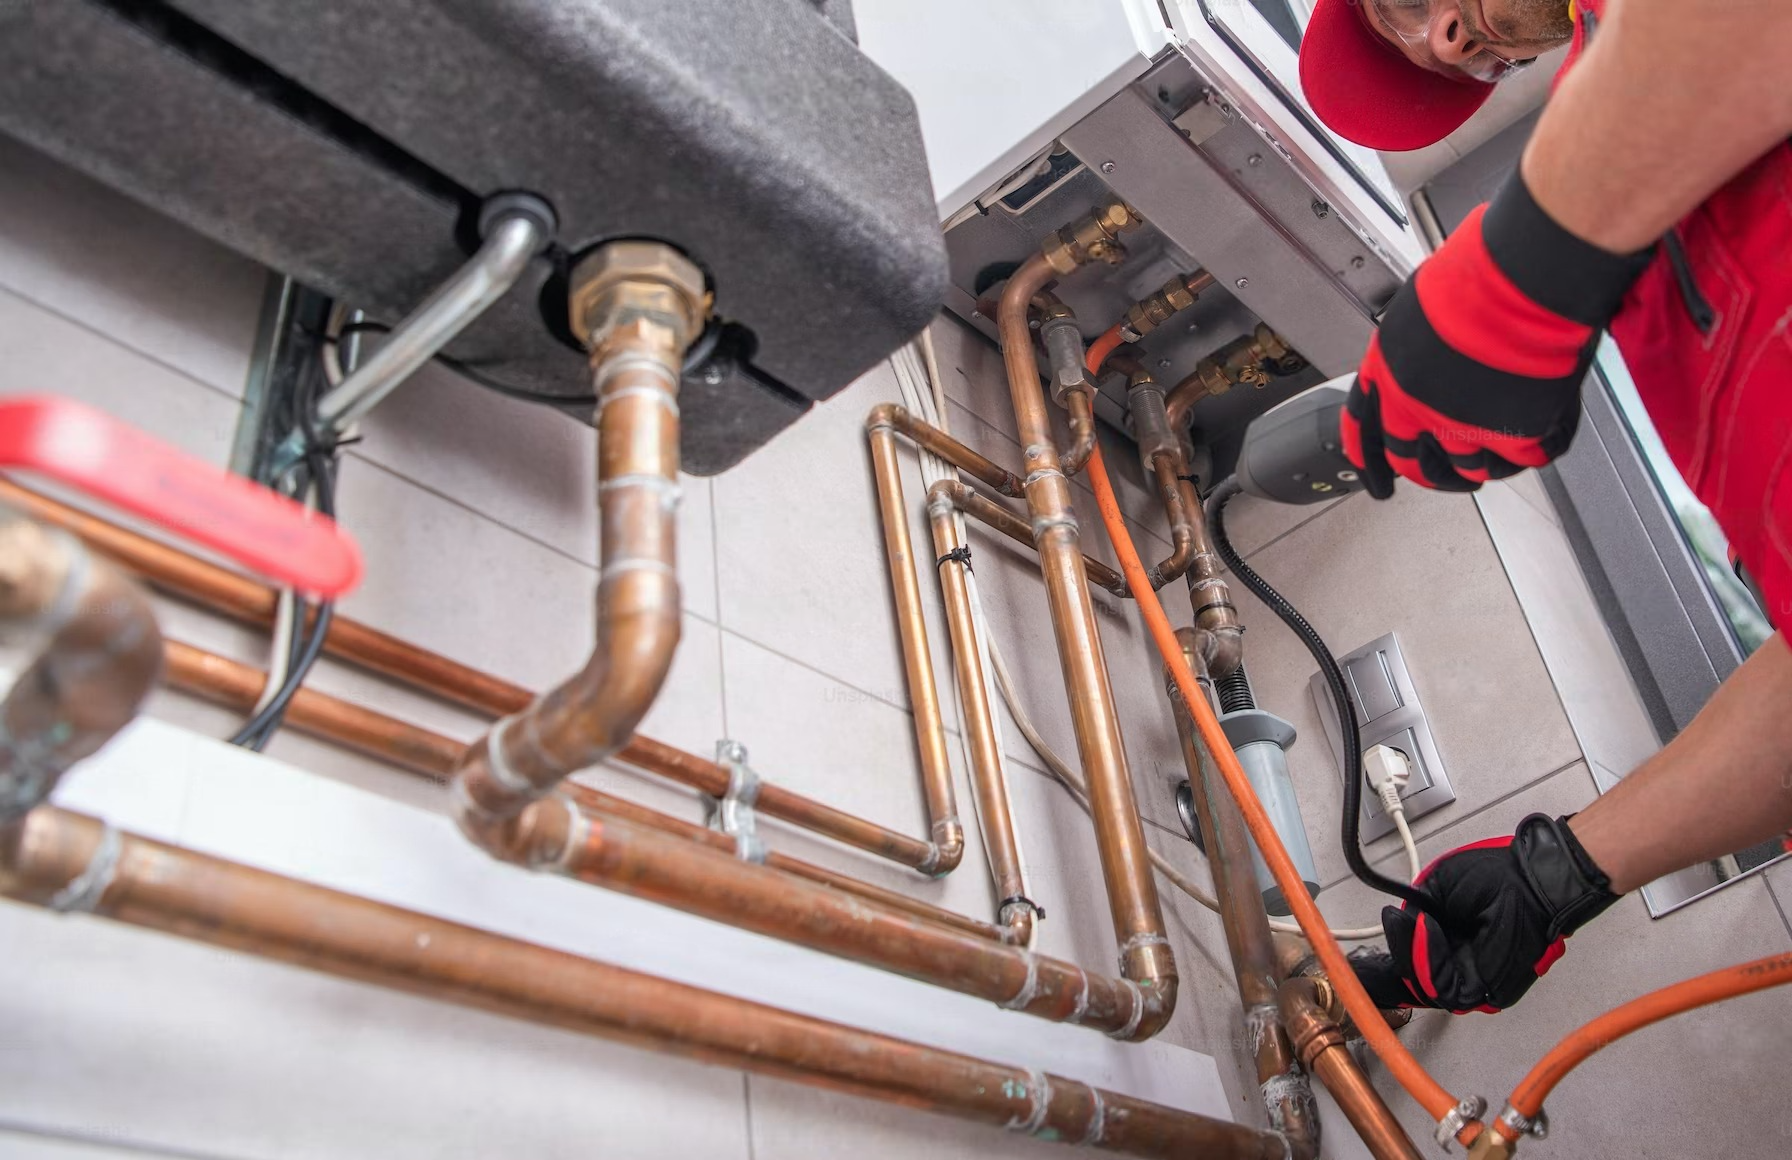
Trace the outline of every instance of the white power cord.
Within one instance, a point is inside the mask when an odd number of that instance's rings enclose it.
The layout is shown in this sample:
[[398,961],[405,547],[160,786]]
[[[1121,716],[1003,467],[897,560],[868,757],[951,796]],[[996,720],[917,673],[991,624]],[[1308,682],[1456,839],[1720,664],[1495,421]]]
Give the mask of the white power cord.
[[1411,766],[1406,754],[1387,745],[1376,744],[1364,753],[1364,774],[1371,788],[1375,790],[1384,809],[1393,820],[1400,836],[1408,859],[1409,868],[1408,881],[1416,881],[1421,871],[1421,862],[1406,816],[1402,793],[1410,780]]
[[[982,668],[986,680],[992,677],[1013,722],[1057,782],[1086,813],[1092,813],[1087,791],[1080,778],[1039,733],[1022,705],[997,642],[985,623],[972,572],[967,572],[973,615],[973,633],[984,661]],[[912,399],[898,360],[912,348],[902,348],[891,359],[906,405],[918,417],[943,432],[950,434],[943,384],[935,362],[930,332],[923,330],[919,343],[931,398]],[[1155,869],[1173,885],[1208,910],[1218,911],[1217,901],[1174,867],[1164,856],[1148,846],[1146,851]],[[921,452],[922,476],[928,488],[937,479],[958,478],[956,468],[931,454]],[[1342,941],[1364,941],[1382,938],[1383,930],[1378,926],[1332,930],[1332,936]],[[1281,933],[1302,934],[1297,923],[1271,918],[1271,930]],[[965,528],[962,514],[955,515],[962,543]]]

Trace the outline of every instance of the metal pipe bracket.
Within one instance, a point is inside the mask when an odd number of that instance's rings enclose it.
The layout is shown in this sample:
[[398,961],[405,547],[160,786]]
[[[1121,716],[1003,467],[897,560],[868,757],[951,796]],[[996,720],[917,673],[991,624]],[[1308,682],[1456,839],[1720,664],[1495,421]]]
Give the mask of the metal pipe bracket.
[[730,776],[728,789],[721,797],[708,798],[708,827],[733,838],[737,855],[741,860],[757,864],[765,863],[768,851],[756,831],[756,812],[754,808],[761,784],[759,776],[747,763],[747,750],[740,742],[722,738],[716,745],[716,762],[728,768]]

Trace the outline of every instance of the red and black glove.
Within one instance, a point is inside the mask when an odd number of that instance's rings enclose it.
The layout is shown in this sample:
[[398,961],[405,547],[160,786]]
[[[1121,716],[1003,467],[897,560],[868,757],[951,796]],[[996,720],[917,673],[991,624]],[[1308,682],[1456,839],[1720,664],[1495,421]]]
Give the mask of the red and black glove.
[[1535,813],[1521,822],[1515,835],[1471,844],[1447,853],[1424,870],[1417,883],[1442,904],[1450,921],[1447,935],[1436,920],[1401,907],[1384,909],[1382,920],[1390,954],[1352,962],[1360,979],[1379,1007],[1438,1007],[1457,1013],[1501,1010],[1517,1002],[1563,953],[1564,939],[1618,900],[1608,881],[1562,819]]
[[1477,208],[1390,301],[1348,397],[1340,429],[1346,456],[1362,471],[1366,488],[1376,499],[1391,496],[1396,473],[1424,486],[1451,491],[1474,491],[1482,482],[1543,465],[1566,449],[1579,422],[1579,388],[1590,367],[1599,335],[1615,315],[1627,290],[1650,262],[1653,250],[1618,256],[1582,240],[1556,223],[1535,201],[1516,170],[1489,204]]

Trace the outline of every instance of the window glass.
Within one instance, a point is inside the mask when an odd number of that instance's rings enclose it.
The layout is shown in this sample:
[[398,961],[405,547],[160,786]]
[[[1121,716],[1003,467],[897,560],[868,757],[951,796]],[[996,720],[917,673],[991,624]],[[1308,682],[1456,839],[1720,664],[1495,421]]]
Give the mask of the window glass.
[[1699,560],[1711,588],[1744,653],[1750,653],[1773,634],[1773,630],[1751,592],[1738,577],[1731,564],[1728,543],[1712,514],[1694,495],[1669,456],[1644,407],[1622,358],[1612,340],[1605,338],[1598,353],[1598,365],[1636,438],[1644,459],[1674,514],[1692,551]]

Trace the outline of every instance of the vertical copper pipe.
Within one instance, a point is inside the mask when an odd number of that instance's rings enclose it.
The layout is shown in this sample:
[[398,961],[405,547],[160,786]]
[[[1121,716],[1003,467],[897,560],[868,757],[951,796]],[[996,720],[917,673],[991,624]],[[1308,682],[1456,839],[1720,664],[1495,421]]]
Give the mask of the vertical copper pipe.
[[1070,445],[1061,456],[1061,466],[1067,475],[1075,475],[1083,469],[1095,449],[1097,437],[1092,397],[1093,389],[1092,383],[1087,389],[1069,392],[1065,399],[1067,422],[1072,437]]
[[112,567],[93,558],[80,543],[12,512],[0,512],[0,627],[20,636],[42,634],[43,644],[0,701],[0,835],[48,797],[62,775],[76,763],[94,753],[131,720],[155,680],[161,661],[161,638],[146,596]]
[[927,507],[950,634],[957,681],[963,709],[965,734],[983,839],[999,901],[999,919],[1016,945],[1029,946],[1039,907],[1027,896],[997,725],[989,699],[983,654],[976,637],[971,599],[965,571],[971,567],[968,559],[952,560],[947,557],[964,549],[955,526],[954,505],[939,492],[938,484],[930,493]]
[[[97,884],[74,899],[82,909],[138,927],[510,1017],[801,1083],[1153,1160],[1199,1156],[1222,1160],[1282,1160],[1285,1145],[1276,1135],[1149,1103],[1054,1075],[1002,1065],[664,980],[115,831],[88,817],[42,806],[0,844],[0,894],[43,906],[85,877]],[[107,873],[92,875],[96,857],[105,858]]]
[[940,876],[956,868],[962,859],[964,846],[963,825],[958,817],[952,771],[926,627],[895,442],[895,418],[892,410],[877,408],[866,421],[885,548],[930,825],[933,855],[919,870]]
[[570,877],[982,999],[1047,1020],[1092,1028],[1120,1039],[1144,1039],[1151,1021],[1159,1017],[1153,994],[1127,980],[1092,974],[1073,964],[954,932],[848,897],[826,887],[597,812],[565,814],[542,801],[523,814],[530,827],[525,839],[538,843],[539,861]]
[[1151,461],[1152,472],[1171,535],[1172,553],[1151,570],[1150,579],[1154,589],[1182,576],[1194,563],[1197,549],[1194,522],[1186,501],[1188,488],[1186,482],[1179,477],[1177,460],[1172,455],[1165,453],[1154,456]]
[[[1277,994],[1276,951],[1255,878],[1247,832],[1236,805],[1226,793],[1213,793],[1208,761],[1200,745],[1190,717],[1173,682],[1166,682],[1239,994],[1244,1027],[1252,1047],[1260,1090],[1271,1126],[1289,1138],[1291,1160],[1314,1160],[1319,1151],[1319,1120],[1312,1093],[1281,1020]],[[1177,633],[1192,668],[1205,686],[1208,674],[1202,657],[1203,643],[1197,630],[1183,629]]]
[[1330,1001],[1322,992],[1326,985],[1321,979],[1295,978],[1282,982],[1279,995],[1281,1015],[1303,1063],[1325,1085],[1376,1160],[1419,1160],[1420,1154],[1407,1133],[1369,1081],[1345,1045],[1343,1033],[1327,1011]]
[[1166,1012],[1173,1008],[1177,977],[1146,849],[1118,723],[1118,717],[1081,560],[1079,535],[1068,481],[1062,471],[1031,342],[1026,310],[1030,301],[1055,275],[1044,255],[1034,255],[1009,278],[998,309],[998,326],[1026,469],[1026,491],[1081,761],[1088,779],[1099,851],[1125,977],[1167,993]]
[[601,570],[597,591],[597,639],[585,668],[526,709],[502,720],[471,748],[453,782],[455,819],[465,833],[494,856],[530,864],[541,850],[531,843],[530,805],[548,796],[566,776],[611,757],[625,745],[650,707],[670,668],[682,628],[675,541],[680,462],[677,399],[683,353],[707,313],[703,274],[686,258],[660,243],[616,241],[584,259],[573,275],[573,326],[588,339],[597,406]]
[[[300,689],[289,708],[286,726],[432,780],[446,781],[468,748],[459,741],[314,690]],[[266,680],[262,671],[180,642],[165,641],[164,682],[170,687],[237,710],[252,706]],[[773,851],[766,854],[766,865],[988,941],[1003,941],[1004,931],[998,927]],[[721,833],[569,781],[563,788],[577,807],[595,809],[725,851],[735,850],[734,841]]]

